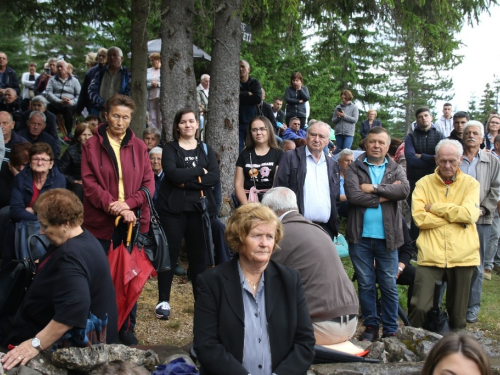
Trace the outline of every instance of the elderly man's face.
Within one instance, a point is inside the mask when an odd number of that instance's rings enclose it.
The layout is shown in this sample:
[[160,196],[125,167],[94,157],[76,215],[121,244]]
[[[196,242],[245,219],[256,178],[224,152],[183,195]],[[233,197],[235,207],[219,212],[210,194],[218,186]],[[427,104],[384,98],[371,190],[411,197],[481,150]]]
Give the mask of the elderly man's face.
[[297,133],[300,129],[300,120],[296,119],[294,120],[292,120],[289,125],[290,129]]
[[244,83],[245,82],[248,80],[250,71],[250,68],[245,65],[245,63],[241,62],[239,63],[240,81]]
[[464,146],[468,148],[472,148],[480,146],[483,140],[483,138],[481,134],[481,129],[477,126],[468,126],[464,132],[463,134],[463,138]]
[[44,104],[41,102],[32,102],[31,104],[31,108],[33,111],[44,112],[45,112],[46,108]]
[[11,117],[8,113],[4,112],[0,112],[0,124],[4,138],[5,139],[10,139],[12,130],[13,130],[15,122],[11,119]]
[[444,179],[449,180],[455,175],[458,169],[463,158],[463,156],[459,156],[457,148],[453,145],[444,145],[440,147],[440,149],[435,157],[436,163],[439,169],[439,172]]
[[35,137],[38,137],[45,128],[46,124],[41,116],[36,116],[36,115],[31,117],[31,119],[27,122],[30,134]]
[[64,78],[67,77],[68,73],[67,65],[63,63],[59,63],[56,65],[57,69],[57,73],[59,76]]
[[354,160],[354,155],[345,155],[343,158],[338,160],[338,163],[341,171],[345,172],[347,168]]
[[314,124],[309,129],[306,139],[307,146],[310,152],[312,153],[321,151],[322,152],[324,148],[329,142],[329,131],[325,126]]
[[156,154],[151,154],[149,157],[152,169],[155,174],[157,174],[161,172],[162,168],[161,160],[162,158],[162,154],[160,153],[154,153]]
[[209,89],[210,83],[210,77],[205,77],[202,81],[201,79],[201,83],[202,87],[206,90]]
[[143,140],[147,147],[148,152],[159,144],[159,138],[154,134],[146,134],[143,139]]
[[6,104],[10,104],[14,102],[17,98],[17,96],[16,92],[12,89],[5,89],[3,97],[4,97],[4,101]]
[[7,56],[3,53],[0,53],[0,68],[2,68],[2,69],[6,67],[8,62]]
[[108,51],[107,58],[108,65],[112,68],[118,69],[122,66],[121,65],[123,58],[120,56],[118,51],[113,49]]

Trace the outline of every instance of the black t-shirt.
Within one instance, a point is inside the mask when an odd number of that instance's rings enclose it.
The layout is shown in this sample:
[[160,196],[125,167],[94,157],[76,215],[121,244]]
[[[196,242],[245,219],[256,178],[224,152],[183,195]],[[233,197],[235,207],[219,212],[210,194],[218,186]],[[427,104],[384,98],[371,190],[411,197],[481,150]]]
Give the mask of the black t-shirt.
[[244,189],[248,190],[253,186],[255,180],[255,185],[258,190],[263,189],[268,189],[272,188],[276,169],[284,153],[282,149],[270,148],[269,152],[265,155],[257,155],[254,149],[249,150],[245,148],[240,154],[237,161],[236,166],[243,168],[244,176]]
[[[185,211],[197,211],[195,205],[200,199],[200,191],[196,190],[186,189],[185,192],[184,206],[183,209]],[[197,150],[196,148],[192,150],[186,150],[180,147],[180,149],[184,158],[184,164],[186,169],[194,168],[198,165],[198,161]]]
[[11,335],[11,343],[16,344],[33,337],[46,326],[52,320],[78,328],[85,328],[90,312],[101,320],[108,314],[107,337],[107,344],[118,342],[118,317],[115,292],[110,273],[109,263],[102,247],[95,237],[85,229],[82,234],[70,239],[58,248],[49,249],[48,255],[52,254],[45,264],[37,273],[31,285],[15,318]]

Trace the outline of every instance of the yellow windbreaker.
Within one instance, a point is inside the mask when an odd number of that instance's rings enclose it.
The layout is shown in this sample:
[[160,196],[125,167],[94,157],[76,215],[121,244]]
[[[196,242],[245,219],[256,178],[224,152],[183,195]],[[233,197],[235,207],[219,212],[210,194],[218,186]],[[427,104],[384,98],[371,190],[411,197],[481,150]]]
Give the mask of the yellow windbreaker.
[[[480,261],[479,247],[479,239],[475,224],[479,218],[480,183],[472,177],[457,170],[456,179],[451,185],[445,185],[436,168],[435,172],[422,178],[417,182],[412,197],[412,215],[415,223],[420,229],[420,234],[416,242],[418,249],[418,265],[445,268],[450,268],[460,266],[478,266]],[[428,204],[432,204],[430,212],[426,212],[424,207]]]

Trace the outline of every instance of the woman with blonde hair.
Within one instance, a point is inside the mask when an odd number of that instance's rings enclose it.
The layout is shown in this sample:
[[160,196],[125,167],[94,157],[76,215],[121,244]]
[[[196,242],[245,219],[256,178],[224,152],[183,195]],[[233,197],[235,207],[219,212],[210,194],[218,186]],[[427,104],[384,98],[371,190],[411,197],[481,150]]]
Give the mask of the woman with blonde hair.
[[369,130],[373,127],[378,126],[382,126],[382,125],[381,121],[376,119],[377,115],[377,111],[373,109],[369,109],[367,113],[367,119],[362,121],[360,128],[360,134],[363,140],[367,135]]
[[301,278],[298,272],[275,262],[270,259],[273,252],[277,250],[283,235],[283,227],[275,213],[268,207],[263,206],[259,203],[249,203],[238,208],[227,222],[225,237],[230,247],[236,254],[232,260],[199,274],[197,279],[198,297],[195,304],[194,323],[194,347],[201,365],[200,374],[272,374],[302,375],[306,373],[313,360],[315,338],[305,299]]

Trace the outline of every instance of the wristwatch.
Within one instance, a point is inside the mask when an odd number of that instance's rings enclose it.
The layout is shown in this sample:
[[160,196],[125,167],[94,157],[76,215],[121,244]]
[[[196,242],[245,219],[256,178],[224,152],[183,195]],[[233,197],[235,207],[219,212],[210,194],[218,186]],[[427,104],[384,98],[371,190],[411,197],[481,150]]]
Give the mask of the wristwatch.
[[32,347],[39,351],[43,351],[40,340],[36,337],[34,337],[33,339],[32,337],[31,343]]
[[378,193],[378,189],[379,185],[377,184],[373,184],[374,192],[377,193]]

